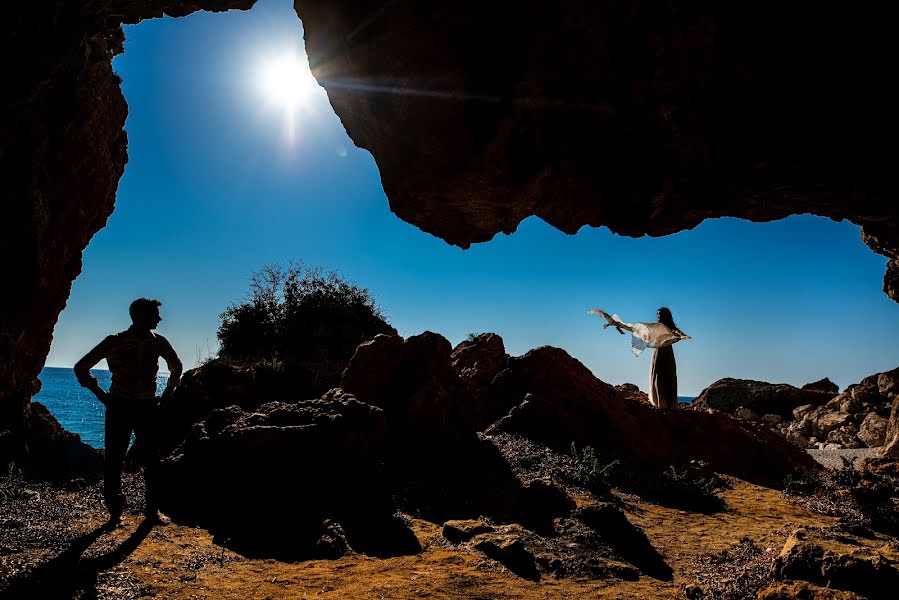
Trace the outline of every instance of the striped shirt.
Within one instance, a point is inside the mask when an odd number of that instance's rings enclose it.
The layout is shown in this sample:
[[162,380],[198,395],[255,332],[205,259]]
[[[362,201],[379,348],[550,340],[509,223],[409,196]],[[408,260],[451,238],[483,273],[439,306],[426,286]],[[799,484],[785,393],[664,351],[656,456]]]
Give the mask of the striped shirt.
[[170,371],[167,388],[173,388],[179,384],[182,371],[182,365],[171,345],[165,337],[151,332],[144,334],[139,333],[132,327],[127,330],[107,337],[74,365],[75,374],[81,386],[90,387],[97,384],[97,380],[90,374],[90,369],[105,357],[112,375],[110,394],[131,399],[149,399],[155,397],[159,356],[164,359]]

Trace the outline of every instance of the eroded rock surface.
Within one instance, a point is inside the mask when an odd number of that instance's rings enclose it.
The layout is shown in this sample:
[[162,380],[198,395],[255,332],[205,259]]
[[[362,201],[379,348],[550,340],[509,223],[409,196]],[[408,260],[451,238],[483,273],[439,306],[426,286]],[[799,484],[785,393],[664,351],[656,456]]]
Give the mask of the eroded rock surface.
[[799,389],[787,384],[774,384],[757,381],[726,378],[713,383],[699,394],[693,401],[692,405],[701,408],[709,408],[733,414],[741,407],[748,409],[757,415],[775,414],[788,418],[792,415],[792,411],[802,405],[819,406],[834,398],[838,394],[816,389]]
[[[848,387],[837,396],[831,392],[836,388],[827,379],[807,385],[800,390],[787,385],[732,379],[720,380],[702,392],[694,401],[694,405],[711,407],[729,413],[742,420],[760,422],[779,432],[791,442],[803,448],[854,449],[889,445],[890,413],[899,389],[899,368],[888,372],[874,374]],[[772,414],[761,414],[748,406],[770,411]],[[793,407],[788,413],[783,409]],[[888,456],[892,450],[884,450]]]

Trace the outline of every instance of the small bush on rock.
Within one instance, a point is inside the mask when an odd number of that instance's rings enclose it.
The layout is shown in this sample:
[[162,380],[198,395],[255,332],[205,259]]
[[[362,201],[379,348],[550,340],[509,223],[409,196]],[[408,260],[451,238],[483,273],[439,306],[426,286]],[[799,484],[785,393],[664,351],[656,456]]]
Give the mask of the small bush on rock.
[[251,275],[249,296],[245,301],[230,306],[222,313],[218,336],[220,343],[220,358],[255,362],[264,360],[291,364],[301,362],[347,362],[358,345],[380,333],[395,334],[395,330],[387,324],[370,291],[322,267],[308,267],[297,261],[286,266],[266,265]]

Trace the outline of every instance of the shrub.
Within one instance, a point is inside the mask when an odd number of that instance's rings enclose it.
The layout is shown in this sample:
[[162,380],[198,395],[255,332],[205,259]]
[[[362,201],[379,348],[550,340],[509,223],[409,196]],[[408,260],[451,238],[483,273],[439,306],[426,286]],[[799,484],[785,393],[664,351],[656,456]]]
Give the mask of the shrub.
[[221,357],[234,360],[255,361],[276,359],[285,363],[332,362],[347,362],[358,345],[380,333],[395,334],[395,330],[387,324],[369,291],[322,267],[307,267],[299,262],[286,265],[268,265],[253,273],[250,279],[250,295],[245,301],[228,307],[221,315],[222,321],[218,331]]

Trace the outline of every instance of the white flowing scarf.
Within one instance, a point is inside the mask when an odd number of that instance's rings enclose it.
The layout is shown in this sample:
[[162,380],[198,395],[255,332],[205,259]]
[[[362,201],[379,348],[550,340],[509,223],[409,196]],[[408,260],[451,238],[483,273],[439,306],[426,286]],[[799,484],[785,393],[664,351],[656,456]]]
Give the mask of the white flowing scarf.
[[625,322],[616,314],[610,315],[602,309],[592,309],[586,312],[603,317],[608,322],[602,327],[615,327],[619,333],[624,334],[623,328],[632,331],[631,350],[638,358],[646,348],[662,348],[670,346],[679,341],[691,338],[688,336],[674,332],[667,326],[658,322],[650,323],[639,322],[633,324]]

